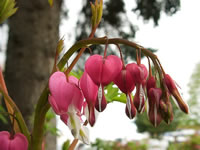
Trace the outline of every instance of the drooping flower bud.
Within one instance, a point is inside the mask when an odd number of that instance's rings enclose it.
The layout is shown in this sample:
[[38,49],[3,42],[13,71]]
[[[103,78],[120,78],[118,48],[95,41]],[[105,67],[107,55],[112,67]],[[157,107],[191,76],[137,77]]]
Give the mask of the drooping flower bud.
[[127,67],[131,74],[136,85],[136,92],[134,96],[134,104],[136,108],[139,113],[143,110],[145,105],[144,105],[145,103],[144,98],[145,94],[144,92],[143,85],[146,81],[147,75],[148,77],[148,72],[145,66],[142,64],[130,63],[132,64],[128,64]]
[[119,88],[122,92],[126,94],[127,99],[126,106],[126,115],[131,119],[133,119],[135,117],[136,113],[136,109],[134,105],[133,106],[132,96],[131,98],[131,93],[135,87],[135,83],[132,76],[131,75],[129,71],[126,66],[126,68],[123,68],[119,74],[118,74],[114,80],[114,82]]
[[166,85],[171,95],[173,95],[173,96],[176,100],[177,103],[179,107],[183,112],[188,113],[189,111],[188,106],[184,101],[181,96],[172,78],[167,74],[165,74],[164,77],[164,82]]
[[138,112],[140,113],[143,112],[145,104],[145,101],[144,94],[145,96],[144,91],[142,85],[143,84],[137,84],[136,87],[136,92],[134,96],[134,101],[133,99],[134,103],[135,107],[136,107]]
[[128,93],[127,98],[126,107],[125,111],[127,116],[131,119],[133,119],[136,115],[136,109],[133,103],[133,101],[130,93],[129,95]]
[[170,101],[165,101],[161,99],[160,102],[160,109],[161,115],[164,121],[168,124],[170,124],[173,120],[173,112],[172,103],[171,105]]
[[86,71],[93,81],[98,87],[98,94],[96,104],[95,106],[97,110],[101,112],[102,111],[104,110],[107,104],[106,100],[104,96],[104,87],[114,80],[114,79],[121,70],[122,68],[122,63],[119,57],[118,57],[114,55],[110,55],[104,58],[100,55],[93,55],[89,57],[85,64],[85,69]]
[[95,84],[94,83],[90,77],[87,73],[88,72],[84,72],[80,80],[80,86],[82,90],[84,96],[88,105],[87,108],[89,112],[88,118],[87,119],[89,122],[92,127],[95,124],[96,120],[95,111],[94,109],[96,101],[98,90],[98,86]]
[[150,90],[149,88],[148,95],[149,95],[148,99],[149,97],[148,101],[149,107],[148,114],[150,122],[151,122],[155,127],[159,125],[162,120],[159,108],[159,104],[162,93],[162,90],[159,88],[151,88]]
[[17,133],[13,136],[11,136],[9,132],[5,131],[1,131],[0,134],[0,149],[3,150],[28,150],[28,142],[26,138],[23,134],[19,133]]

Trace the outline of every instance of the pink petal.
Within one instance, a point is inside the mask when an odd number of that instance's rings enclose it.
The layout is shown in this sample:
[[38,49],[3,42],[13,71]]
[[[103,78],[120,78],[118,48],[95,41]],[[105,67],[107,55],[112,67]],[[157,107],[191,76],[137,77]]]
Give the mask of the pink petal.
[[79,81],[76,77],[72,76],[70,76],[68,77],[69,83],[70,83],[74,84],[79,87]]
[[84,96],[88,104],[91,103],[94,105],[95,104],[98,90],[98,86],[95,84],[94,83],[90,77],[87,73],[88,72],[84,72],[80,80],[80,86]]
[[19,133],[17,133],[14,135],[14,139],[12,141],[11,139],[10,145],[10,149],[8,150],[27,150],[28,148],[28,142],[26,138],[23,134]]
[[148,91],[149,99],[149,103],[150,107],[154,107],[154,104],[156,104],[157,108],[159,106],[159,102],[162,94],[162,90],[159,88],[152,88]]
[[2,131],[1,133],[0,131],[0,146],[2,150],[9,150],[10,138],[10,133],[6,131]]
[[19,133],[16,133],[12,139],[11,140],[10,133],[6,131],[2,131],[1,133],[0,131],[0,146],[1,150],[27,150],[28,148],[28,142],[26,138],[23,134]]
[[94,82],[95,82],[95,84],[99,85],[101,82],[102,69],[103,63],[103,57],[100,55],[93,55],[91,56],[87,59],[87,60],[85,64],[85,69],[86,71]]
[[122,69],[120,73],[118,73],[118,74],[114,80],[114,82],[119,88],[122,92],[128,94],[126,93],[131,93],[135,87],[135,84],[133,79],[129,71],[125,69]]
[[68,110],[64,110],[64,112],[60,111],[55,100],[53,96],[49,95],[48,100],[50,104],[52,107],[52,108],[56,114],[57,114],[59,115],[64,113]]
[[148,72],[146,68],[143,64],[138,65],[135,63],[130,63],[132,64],[128,64],[127,67],[130,72],[132,75],[135,81],[135,83],[138,83],[139,84],[143,82],[144,79],[145,81],[148,75]]
[[60,117],[60,118],[67,126],[68,122],[68,117],[70,117],[66,114],[62,114]]
[[77,111],[81,112],[83,104],[84,97],[83,96],[80,89],[78,87],[74,86],[73,91],[74,95],[73,93],[72,102],[72,103],[75,107],[77,110]]
[[148,92],[150,88],[156,88],[156,81],[154,77],[155,76],[151,76],[147,81],[146,86],[147,92]]
[[102,82],[101,80],[102,85],[105,85],[103,86],[110,84],[108,83],[112,82],[122,69],[122,63],[120,58],[114,55],[110,55],[106,57],[104,61],[102,72]]
[[78,88],[73,84],[69,83],[66,81],[66,77],[64,73],[60,72],[55,72],[50,78],[49,83],[49,87],[51,95],[50,100],[49,98],[50,103],[57,114],[59,114],[59,115],[67,112],[68,107],[71,103],[75,94],[74,92],[77,91],[74,89]]

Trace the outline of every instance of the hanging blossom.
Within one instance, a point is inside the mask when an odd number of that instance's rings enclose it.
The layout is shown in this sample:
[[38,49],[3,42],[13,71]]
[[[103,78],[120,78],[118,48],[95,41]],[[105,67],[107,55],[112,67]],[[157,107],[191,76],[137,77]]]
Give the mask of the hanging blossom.
[[81,112],[83,105],[83,96],[79,87],[78,83],[78,79],[72,76],[71,76],[67,78],[65,74],[62,72],[58,71],[54,73],[50,76],[49,83],[49,91],[50,89],[49,101],[54,111],[58,116],[59,114],[61,119],[69,128],[74,138],[82,140],[84,143],[89,144],[89,137],[88,130],[86,127],[82,126]]
[[97,97],[98,91],[98,86],[95,84],[87,73],[86,71],[85,71],[82,76],[80,80],[80,86],[83,94],[86,100],[85,114],[91,126],[94,126],[95,123],[97,118],[97,114],[98,114],[96,110],[95,109],[95,105]]
[[123,67],[123,69],[118,74],[114,80],[114,82],[123,93],[125,93],[127,98],[126,107],[125,111],[127,116],[131,119],[133,119],[135,117],[136,113],[136,109],[133,103],[132,96],[131,97],[131,92],[133,91],[135,87],[135,83],[134,79],[131,74],[129,70],[131,68],[125,67]]
[[16,133],[15,135],[11,135],[9,132],[5,131],[1,131],[0,134],[0,149],[3,150],[28,150],[28,142],[25,136],[21,133]]
[[100,55],[91,55],[87,60],[85,64],[85,69],[88,74],[96,85],[98,86],[98,90],[97,99],[95,104],[95,108],[100,112],[101,112],[105,109],[107,104],[104,94],[104,86],[105,86],[112,82],[119,72],[121,71],[122,67],[122,63],[119,57],[115,56],[116,55],[111,55],[104,57]]
[[180,94],[173,79],[172,79],[170,75],[166,74],[164,74],[164,80],[163,78],[165,85],[166,85],[170,95],[171,95],[175,98],[175,102],[177,105],[183,112],[188,113],[189,113],[189,108],[187,104],[188,103],[185,103]]
[[127,67],[129,70],[131,74],[135,81],[136,87],[136,92],[134,98],[134,104],[137,109],[137,110],[140,114],[144,109],[145,100],[144,95],[145,97],[144,89],[144,85],[145,85],[148,74],[147,68],[142,64],[131,63],[127,65]]

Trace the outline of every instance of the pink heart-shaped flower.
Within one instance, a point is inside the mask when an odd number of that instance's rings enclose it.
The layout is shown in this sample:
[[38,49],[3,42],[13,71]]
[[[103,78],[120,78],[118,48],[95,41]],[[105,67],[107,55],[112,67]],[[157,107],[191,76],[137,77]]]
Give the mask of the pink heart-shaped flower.
[[11,137],[10,133],[6,131],[2,131],[1,133],[0,131],[0,149],[3,150],[28,150],[28,142],[26,138],[23,134],[19,133],[17,133],[12,137]]

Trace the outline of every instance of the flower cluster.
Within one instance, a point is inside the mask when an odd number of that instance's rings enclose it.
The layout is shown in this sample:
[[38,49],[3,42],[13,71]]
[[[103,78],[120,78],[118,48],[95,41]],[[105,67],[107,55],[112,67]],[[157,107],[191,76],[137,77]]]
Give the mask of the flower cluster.
[[[130,63],[125,66],[121,55],[121,60],[118,56],[112,55],[106,56],[105,52],[104,56],[98,55],[93,55],[88,58],[85,64],[85,69],[80,81],[74,77],[65,75],[63,72],[58,71],[52,74],[49,81],[49,87],[50,91],[49,102],[56,114],[60,115],[61,120],[69,127],[74,137],[79,139],[88,144],[89,142],[88,131],[86,127],[82,126],[83,121],[80,116],[85,115],[87,120],[92,127],[95,124],[98,112],[103,112],[107,105],[107,101],[104,94],[104,87],[113,82],[126,96],[126,103],[125,112],[129,119],[133,119],[137,113],[143,113],[146,109],[150,121],[154,126],[158,126],[162,120],[169,124],[173,119],[173,114],[172,105],[170,100],[170,96],[174,97],[178,106],[183,112],[188,113],[188,105],[182,100],[175,83],[171,77],[165,73],[160,63],[157,67],[158,78],[156,74],[152,75],[152,70],[149,60],[149,72],[147,69],[141,62],[140,56],[137,57],[137,63]],[[135,95],[133,93],[134,89],[136,89]]]

